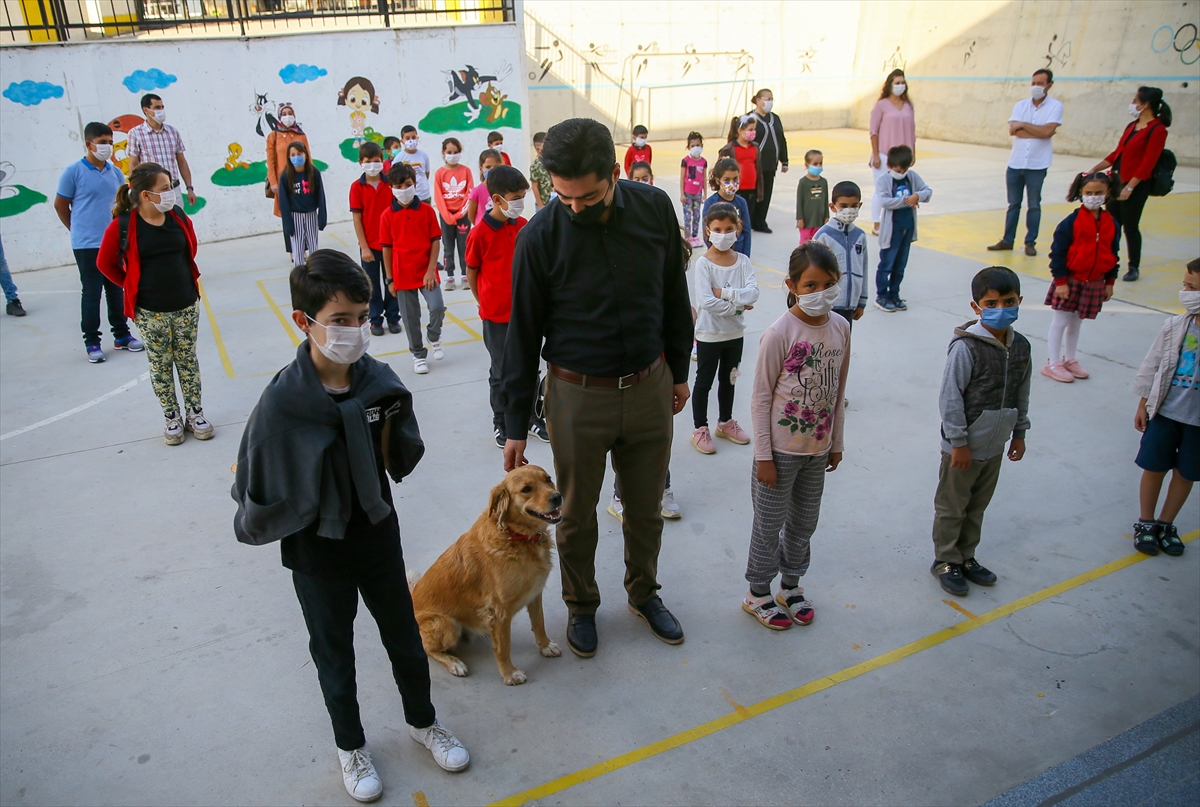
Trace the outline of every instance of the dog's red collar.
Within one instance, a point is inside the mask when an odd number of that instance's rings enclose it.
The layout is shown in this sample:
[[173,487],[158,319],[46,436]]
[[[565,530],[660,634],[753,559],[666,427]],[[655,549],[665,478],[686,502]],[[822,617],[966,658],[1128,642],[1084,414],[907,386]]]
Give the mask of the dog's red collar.
[[521,542],[536,543],[540,541],[542,534],[540,533],[536,533],[532,535],[526,535],[514,532],[511,528],[507,528],[508,540]]

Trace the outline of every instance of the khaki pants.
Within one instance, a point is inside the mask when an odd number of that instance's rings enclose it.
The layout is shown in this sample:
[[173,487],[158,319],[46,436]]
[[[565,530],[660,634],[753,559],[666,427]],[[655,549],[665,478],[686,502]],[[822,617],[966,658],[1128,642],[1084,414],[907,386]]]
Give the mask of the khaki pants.
[[962,563],[975,557],[975,551],[980,541],[984,513],[995,491],[1004,454],[999,454],[984,461],[971,463],[969,470],[963,471],[950,468],[951,455],[943,452],[940,467],[939,482],[934,501],[935,517],[933,528],[933,539],[936,560],[940,562]]
[[564,601],[572,614],[594,614],[602,600],[595,578],[595,554],[598,542],[597,505],[602,488],[609,451],[624,495],[625,586],[631,603],[641,605],[655,597],[658,587],[656,576],[662,529],[661,504],[673,433],[673,394],[671,373],[665,362],[639,383],[627,389],[586,387],[561,380],[552,374],[547,379],[545,407],[558,487],[564,498],[557,538]]

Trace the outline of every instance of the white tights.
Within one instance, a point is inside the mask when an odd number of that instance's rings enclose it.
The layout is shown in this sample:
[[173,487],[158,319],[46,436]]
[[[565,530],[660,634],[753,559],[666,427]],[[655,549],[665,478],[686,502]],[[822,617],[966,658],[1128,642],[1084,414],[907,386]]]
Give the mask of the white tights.
[[1048,357],[1051,362],[1075,360],[1082,320],[1075,312],[1061,311],[1054,311],[1048,337]]

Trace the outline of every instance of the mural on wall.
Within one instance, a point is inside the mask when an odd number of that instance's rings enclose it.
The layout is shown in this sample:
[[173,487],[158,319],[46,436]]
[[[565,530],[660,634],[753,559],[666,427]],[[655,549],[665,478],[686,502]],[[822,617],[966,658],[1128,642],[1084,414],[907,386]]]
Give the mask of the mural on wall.
[[289,64],[279,70],[279,75],[284,84],[303,83],[316,80],[327,75],[328,71],[315,65],[301,64]]
[[508,95],[496,85],[510,78],[514,70],[508,62],[502,62],[499,69],[488,75],[481,75],[473,65],[467,65],[462,69],[441,72],[446,76],[449,91],[439,107],[432,109],[420,120],[418,127],[421,131],[436,134],[468,131],[474,129],[521,128],[521,109],[518,103],[508,100]]
[[1195,23],[1187,22],[1176,28],[1168,24],[1161,25],[1153,34],[1151,40],[1151,49],[1155,54],[1177,53],[1181,63],[1188,66],[1196,64],[1200,59],[1200,31]]
[[168,74],[156,67],[149,70],[137,70],[124,78],[121,83],[132,93],[144,93],[166,88],[177,81],[177,77],[172,74]]
[[121,170],[124,175],[129,175],[128,134],[133,128],[143,123],[143,119],[140,115],[130,114],[125,114],[110,120],[108,124],[113,131],[114,144],[113,153],[110,161]]
[[15,173],[15,167],[10,162],[0,162],[0,218],[14,216],[24,212],[36,205],[48,201],[46,196],[25,186],[12,183]]
[[15,82],[11,83],[0,95],[9,100],[24,106],[35,106],[46,100],[60,98],[64,95],[64,87],[48,82],[36,82],[27,80],[19,83]]
[[276,131],[278,123],[277,116],[277,105],[270,101],[267,95],[255,92],[255,102],[251,105],[250,111],[256,115],[257,119],[255,130],[258,135],[265,138],[269,132]]
[[350,117],[351,137],[355,149],[366,140],[365,134],[368,111],[378,115],[380,106],[380,101],[370,80],[360,76],[356,76],[349,79],[343,88],[338,91],[337,106],[347,106],[351,111]]
[[[227,153],[224,164],[213,173],[210,178],[214,185],[229,187],[257,185],[261,186],[266,182],[268,170],[264,152],[264,159],[252,162],[248,162],[242,159],[245,149],[239,142],[232,142],[226,147]],[[270,132],[287,131],[278,121],[277,114],[279,108],[292,105],[287,103],[276,104],[270,101],[266,94],[255,91],[254,95],[255,99],[248,109],[256,118],[255,133],[265,139]],[[314,165],[321,171],[327,170],[329,165],[319,160],[313,159]]]

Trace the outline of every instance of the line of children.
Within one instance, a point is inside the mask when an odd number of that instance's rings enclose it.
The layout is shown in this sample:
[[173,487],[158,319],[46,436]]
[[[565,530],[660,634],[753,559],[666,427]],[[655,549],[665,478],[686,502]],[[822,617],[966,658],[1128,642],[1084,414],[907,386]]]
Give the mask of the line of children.
[[449,137],[442,142],[442,154],[444,165],[437,170],[433,184],[434,204],[438,211],[442,234],[442,248],[445,254],[444,267],[446,275],[443,288],[448,291],[454,290],[455,255],[456,245],[459,258],[462,264],[460,288],[469,288],[469,282],[467,278],[466,245],[471,224],[467,208],[468,199],[473,189],[473,178],[469,168],[460,164],[463,147],[457,138]]
[[[1150,556],[1161,552],[1171,556],[1183,555],[1184,546],[1174,522],[1200,475],[1200,307],[1200,257],[1187,264],[1178,298],[1186,313],[1167,318],[1146,356],[1133,383],[1133,392],[1140,397],[1134,421],[1135,428],[1142,433],[1136,464],[1143,470],[1140,486],[1140,518],[1134,525],[1134,548]],[[1166,497],[1157,519],[1153,516],[1167,471],[1173,472]]]
[[722,202],[732,204],[738,211],[741,228],[733,248],[736,252],[749,257],[751,249],[751,228],[750,209],[744,197],[739,195],[741,171],[736,159],[727,157],[717,160],[708,183],[714,192],[704,201],[702,215],[706,217],[712,206]]
[[296,141],[288,145],[288,164],[281,175],[280,187],[277,196],[284,233],[291,241],[294,266],[304,265],[309,254],[318,249],[318,232],[326,227],[327,219],[327,209],[321,173],[312,162],[307,149],[303,143]]
[[[437,215],[432,207],[417,197],[416,173],[412,165],[401,162],[393,165],[388,177],[394,198],[390,206],[381,216],[380,229],[383,263],[389,270],[388,292],[396,296],[414,360],[414,373],[428,374],[427,357],[431,349],[434,360],[443,359],[444,352],[440,341],[445,309],[438,276],[438,256],[442,230]],[[430,343],[427,349],[422,342],[420,297],[424,297],[429,316],[426,335]]]
[[[757,203],[763,196],[757,179],[761,173],[760,156],[755,140],[756,119],[753,113],[732,118],[726,144],[718,153],[718,157],[729,157],[735,159],[740,169],[739,189],[738,193],[746,202],[752,221],[755,213]],[[770,228],[763,228],[763,232],[771,232]]]
[[363,170],[362,175],[352,183],[349,192],[349,204],[360,251],[361,265],[371,281],[372,289],[370,308],[371,334],[378,337],[384,334],[384,321],[386,317],[388,329],[393,334],[401,332],[400,315],[396,297],[386,291],[390,272],[383,260],[382,245],[380,235],[380,220],[384,212],[392,205],[393,197],[391,186],[383,175],[384,155],[379,145],[366,141],[359,149],[359,163]]
[[632,179],[631,169],[634,163],[641,162],[652,164],[653,149],[648,143],[648,129],[642,125],[637,125],[632,129],[633,140],[624,156],[624,165],[626,176]]
[[1110,177],[1105,173],[1077,174],[1068,194],[1068,201],[1081,201],[1081,206],[1070,214],[1056,227],[1049,256],[1052,279],[1045,301],[1054,311],[1048,336],[1048,358],[1040,373],[1056,381],[1067,383],[1090,377],[1075,358],[1082,321],[1096,318],[1104,303],[1111,299],[1119,270],[1118,255],[1120,228],[1112,214],[1103,208],[1111,193]]
[[491,206],[491,202],[486,183],[490,170],[502,164],[501,153],[489,148],[482,151],[479,158],[479,180],[468,197],[468,218],[473,226],[478,226]]
[[688,151],[681,162],[680,183],[685,235],[693,247],[700,246],[703,242],[699,235],[702,213],[703,194],[707,173],[707,160],[702,156],[703,148],[703,137],[699,132],[691,131],[687,138]]
[[498,154],[503,164],[507,166],[511,166],[511,161],[504,148],[504,136],[498,131],[491,131],[487,137],[487,147]]
[[867,300],[866,268],[869,262],[866,233],[855,224],[862,206],[861,190],[855,182],[843,181],[834,186],[829,209],[833,215],[816,233],[811,239],[830,248],[837,259],[842,276],[841,293],[832,310],[851,323],[863,317]]
[[535,201],[536,209],[541,210],[550,200],[553,193],[552,182],[549,174],[545,169],[541,160],[541,154],[546,135],[545,131],[539,131],[533,135],[533,145],[536,155],[530,166],[530,181]]
[[890,148],[887,157],[888,172],[880,176],[876,184],[876,195],[880,200],[881,212],[879,220],[879,263],[876,275],[876,307],[888,313],[907,310],[906,302],[900,296],[900,284],[903,280],[911,245],[917,238],[917,209],[920,203],[929,201],[933,192],[915,171],[910,170],[914,157],[912,149],[904,144]]
[[716,452],[708,419],[709,394],[715,377],[717,381],[719,414],[715,435],[739,445],[747,445],[751,440],[733,417],[734,390],[743,351],[745,323],[744,312],[753,308],[759,297],[759,288],[749,258],[732,250],[742,226],[737,209],[729,202],[712,205],[705,217],[705,234],[712,246],[696,261],[693,278],[696,314],[695,330],[697,367],[692,396],[694,430],[690,441],[703,455]]
[[809,150],[805,155],[806,174],[799,180],[797,188],[796,220],[800,244],[810,240],[829,218],[829,190],[828,181],[821,176],[823,169],[823,153],[817,150]]

